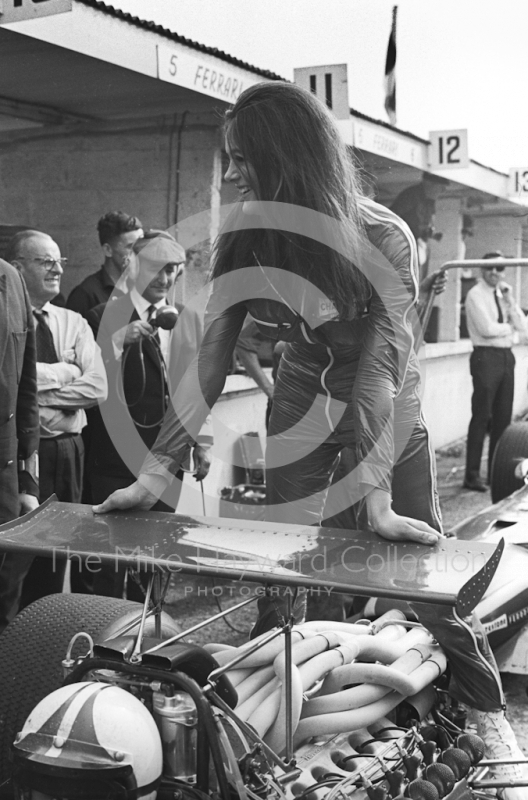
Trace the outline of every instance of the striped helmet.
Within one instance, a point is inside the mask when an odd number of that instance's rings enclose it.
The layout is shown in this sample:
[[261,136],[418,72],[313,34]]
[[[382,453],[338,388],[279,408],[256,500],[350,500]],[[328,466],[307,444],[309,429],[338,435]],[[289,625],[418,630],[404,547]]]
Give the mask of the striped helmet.
[[93,682],[82,682],[60,688],[43,699],[29,715],[12,748],[14,769],[13,778],[18,797],[30,799],[44,795],[53,798],[112,800],[119,798],[126,800],[155,800],[157,788],[162,772],[162,744],[155,721],[144,705],[130,693],[113,685]]

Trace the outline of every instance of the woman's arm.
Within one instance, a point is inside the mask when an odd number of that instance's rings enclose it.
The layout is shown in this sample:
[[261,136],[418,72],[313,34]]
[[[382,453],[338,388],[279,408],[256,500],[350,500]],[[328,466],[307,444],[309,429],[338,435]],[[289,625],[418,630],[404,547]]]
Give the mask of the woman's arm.
[[273,395],[274,386],[273,382],[269,380],[260,363],[257,353],[257,349],[259,332],[256,323],[252,320],[245,324],[238,339],[236,349],[236,355],[242,364],[248,376],[254,380],[257,385],[266,395],[268,399],[272,399]]
[[374,530],[386,539],[397,541],[416,541],[423,544],[435,545],[442,534],[430,527],[426,522],[397,514],[393,510],[391,506],[391,494],[381,489],[373,488],[366,497],[367,511],[369,523]]
[[412,234],[405,224],[387,209],[369,200],[362,209],[370,242],[370,251],[367,246],[364,256],[364,268],[374,290],[363,340],[359,367],[353,390],[353,398],[358,456],[362,465],[360,481],[363,487],[382,488],[390,493],[392,468],[394,461],[394,401],[402,387],[413,352],[414,341],[412,325],[418,292],[416,252]]
[[395,401],[403,386],[414,351],[413,322],[416,315],[415,307],[418,289],[415,243],[407,226],[386,209],[368,200],[362,207],[372,250],[364,256],[369,278],[372,282],[374,293],[352,398],[355,417],[356,441],[360,488],[366,499],[370,525],[385,538],[412,539],[428,543],[436,541],[439,535],[426,523],[395,514],[391,507],[391,487],[393,466],[398,456],[394,447]]

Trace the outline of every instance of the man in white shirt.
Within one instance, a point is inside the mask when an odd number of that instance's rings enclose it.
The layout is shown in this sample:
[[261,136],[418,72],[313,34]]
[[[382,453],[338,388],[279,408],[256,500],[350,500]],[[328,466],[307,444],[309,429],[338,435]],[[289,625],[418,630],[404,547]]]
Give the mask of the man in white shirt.
[[[507,261],[502,265],[481,268],[481,279],[468,293],[466,300],[466,312],[468,329],[473,346],[470,362],[471,373],[473,381],[472,414],[468,432],[465,481],[464,487],[473,491],[485,492],[487,488],[480,477],[480,465],[485,436],[489,427],[490,437],[488,459],[488,476],[496,443],[504,430],[511,422],[513,404],[515,359],[512,350],[515,332],[527,333],[528,328],[527,319],[513,297],[512,287],[504,281],[502,277]],[[502,253],[498,251],[484,255],[485,259],[503,258]]]
[[[37,382],[40,428],[39,462],[40,466],[40,503],[55,493],[60,501],[77,503],[81,501],[84,450],[81,433],[86,421],[85,409],[96,405],[107,396],[106,376],[100,352],[90,328],[81,315],[71,310],[53,305],[50,301],[59,294],[61,280],[66,260],[62,258],[59,247],[49,235],[35,230],[26,230],[15,235],[8,246],[8,255],[12,264],[19,270],[26,283],[36,325],[37,357]],[[62,591],[65,562],[54,563],[54,559],[37,557],[34,561],[24,583],[22,606],[48,594]]]

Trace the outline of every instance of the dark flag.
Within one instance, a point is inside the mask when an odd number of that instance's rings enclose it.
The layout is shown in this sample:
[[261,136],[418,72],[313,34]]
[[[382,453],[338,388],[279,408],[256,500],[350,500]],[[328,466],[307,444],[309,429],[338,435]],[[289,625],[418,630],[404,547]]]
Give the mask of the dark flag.
[[392,12],[392,25],[388,43],[385,68],[385,108],[391,125],[396,125],[396,80],[395,73],[397,49],[396,46],[396,34],[397,6],[394,6]]

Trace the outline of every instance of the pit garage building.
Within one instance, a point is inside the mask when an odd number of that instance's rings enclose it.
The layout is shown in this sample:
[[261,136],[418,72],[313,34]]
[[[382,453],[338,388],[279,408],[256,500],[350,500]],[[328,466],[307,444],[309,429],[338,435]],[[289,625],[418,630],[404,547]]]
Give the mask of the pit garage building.
[[[74,0],[71,12],[0,26],[0,240],[18,226],[37,228],[52,235],[70,261],[62,282],[65,294],[100,266],[101,258],[96,232],[97,219],[106,211],[119,208],[138,216],[147,227],[169,228],[197,214],[193,240],[212,239],[218,231],[221,205],[234,201],[233,189],[223,182],[224,163],[222,115],[243,89],[254,83],[281,79],[275,73],[255,67],[225,53],[190,40],[153,23],[134,17],[97,0]],[[499,249],[509,256],[528,257],[525,206],[508,196],[508,176],[472,160],[468,168],[440,172],[451,182],[437,203],[435,226],[443,235],[441,242],[431,242],[431,270],[452,259],[481,257],[486,251]],[[296,69],[295,81],[310,87],[310,76],[319,76],[320,91],[332,88],[332,106],[343,136],[362,166],[370,194],[388,206],[403,188],[419,181],[423,172],[429,170],[429,141],[349,109],[345,74],[341,65]],[[469,340],[460,337],[461,287],[471,274],[452,274],[446,292],[439,298],[432,339],[420,352],[425,370],[425,410],[437,448],[465,435],[470,414]],[[224,424],[217,437],[218,459],[208,480],[208,496],[216,496],[216,488],[231,481],[227,465],[220,462],[242,432],[263,429],[265,399],[246,376],[232,375],[214,413]],[[528,346],[516,347],[517,369],[516,413],[528,409]],[[505,277],[512,283],[523,307],[528,310],[528,270],[510,268]],[[186,274],[181,298],[187,300],[204,278]],[[470,218],[474,235],[462,236]],[[446,396],[455,411],[446,416]],[[189,510],[201,511],[190,500]]]

